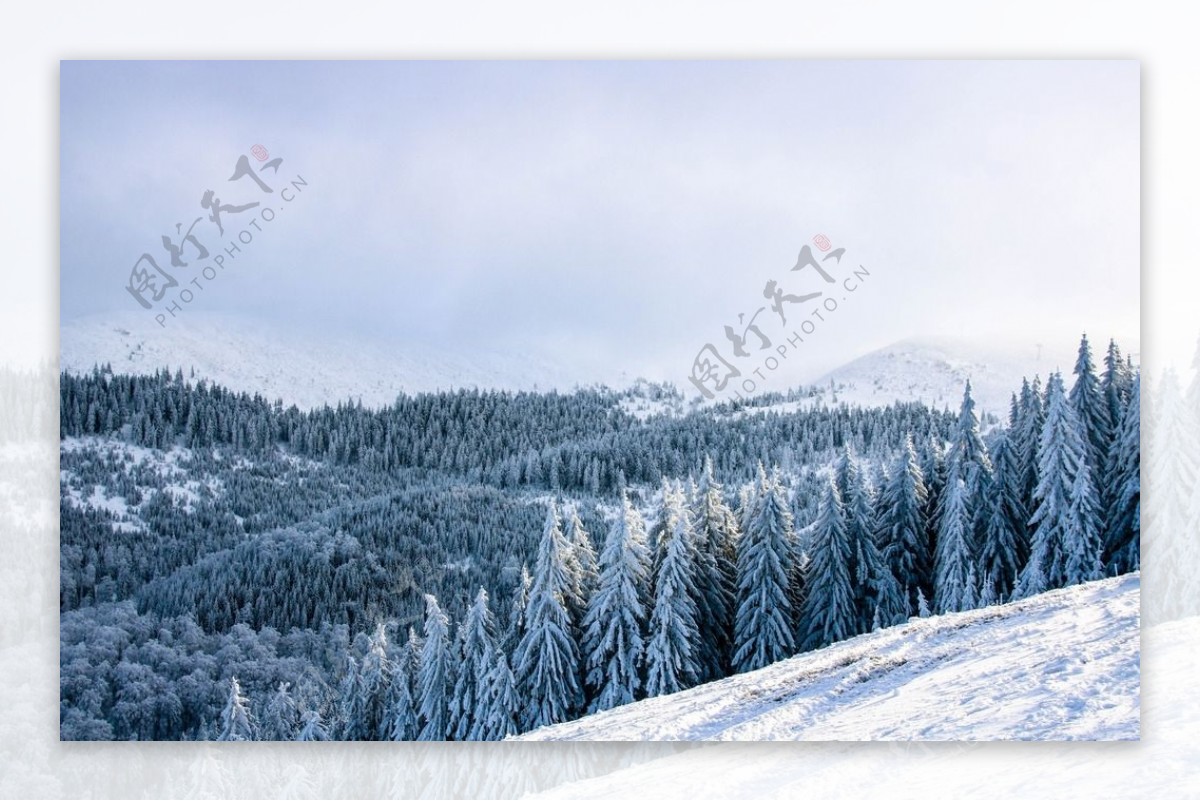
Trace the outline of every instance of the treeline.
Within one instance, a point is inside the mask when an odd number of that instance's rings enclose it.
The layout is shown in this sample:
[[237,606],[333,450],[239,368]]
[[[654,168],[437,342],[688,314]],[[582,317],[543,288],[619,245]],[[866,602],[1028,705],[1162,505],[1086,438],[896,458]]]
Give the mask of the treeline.
[[[350,402],[307,412],[202,382],[194,383],[165,370],[149,376],[114,375],[100,368],[87,375],[62,374],[60,426],[61,438],[117,434],[134,444],[157,449],[228,447],[247,456],[266,456],[281,446],[294,455],[381,473],[410,468],[433,470],[502,488],[534,487],[560,491],[612,495],[622,483],[655,485],[664,477],[696,471],[704,454],[713,454],[715,473],[725,481],[752,482],[758,461],[797,469],[847,444],[866,456],[881,456],[897,449],[903,431],[919,438],[947,436],[953,417],[916,404],[898,404],[884,409],[818,408],[799,414],[748,414],[754,406],[725,404],[679,417],[657,417],[644,421],[622,410],[623,394],[605,389],[587,389],[568,394],[470,390],[400,397],[393,406],[375,411]],[[768,404],[782,395],[757,399],[755,404]]]

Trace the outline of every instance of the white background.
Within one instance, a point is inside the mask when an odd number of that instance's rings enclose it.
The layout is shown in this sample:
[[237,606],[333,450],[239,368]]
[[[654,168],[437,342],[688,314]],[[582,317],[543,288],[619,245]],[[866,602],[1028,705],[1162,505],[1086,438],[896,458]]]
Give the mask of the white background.
[[[1143,363],[1154,375],[1169,364],[1187,370],[1200,327],[1194,249],[1198,170],[1200,59],[1193,20],[1179,14],[1184,5],[1092,2],[719,3],[559,3],[317,4],[255,2],[8,4],[0,31],[0,222],[4,276],[0,299],[0,366],[57,360],[58,293],[58,61],[76,58],[744,58],[912,57],[917,58],[1132,58],[1141,60],[1143,101]],[[1195,761],[1168,757],[1163,732],[1198,734],[1196,721],[1178,719],[1171,698],[1156,699],[1153,634],[1144,653],[1144,741],[1140,744],[1022,745],[749,744],[728,746],[569,744],[446,746],[342,745],[302,748],[282,744],[231,748],[182,744],[57,744],[57,542],[28,542],[6,530],[3,550],[31,547],[44,608],[30,611],[9,587],[0,587],[0,610],[5,629],[33,633],[4,649],[3,706],[22,705],[0,725],[0,794],[18,796],[383,796],[510,796],[543,790],[565,794],[630,791],[620,778],[641,775],[646,796],[714,793],[756,798],[807,787],[817,796],[1176,796],[1200,792]],[[56,510],[54,482],[28,482]],[[664,770],[629,773],[627,766],[663,757]],[[740,784],[727,780],[734,766]]]

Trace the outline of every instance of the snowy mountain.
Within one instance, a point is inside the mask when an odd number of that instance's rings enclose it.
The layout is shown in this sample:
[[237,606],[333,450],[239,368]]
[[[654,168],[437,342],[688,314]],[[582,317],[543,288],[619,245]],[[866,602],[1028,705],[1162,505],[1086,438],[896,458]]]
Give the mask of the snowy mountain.
[[286,330],[243,317],[192,311],[162,328],[150,316],[133,313],[90,317],[64,323],[61,329],[61,369],[78,374],[109,362],[117,373],[147,374],[162,368],[179,369],[237,391],[256,392],[272,400],[277,398],[305,409],[359,398],[366,407],[390,405],[398,394],[472,387],[518,390],[570,389],[575,385],[597,383],[597,378],[572,365],[561,364],[535,354],[480,348],[467,352],[410,344],[403,350],[348,336],[332,337],[308,331]]
[[669,695],[657,697],[526,734],[521,739],[544,740],[1117,740],[1138,739],[1140,702],[1139,577],[1138,573],[1046,593],[1017,603],[928,618],[853,638],[758,670]]
[[[969,378],[979,414],[991,413],[1003,419],[1008,413],[1010,394],[1020,389],[1022,378],[1041,375],[1043,386],[1049,373],[1059,369],[1069,379],[1076,357],[1077,340],[1007,345],[949,338],[918,338],[904,340],[862,356],[828,373],[812,385],[823,402],[870,406],[887,405],[895,401],[919,401],[936,407],[957,410],[965,383]],[[1101,364],[1108,340],[1097,337],[1092,342],[1093,358]],[[1124,352],[1137,351],[1137,342],[1120,342]]]

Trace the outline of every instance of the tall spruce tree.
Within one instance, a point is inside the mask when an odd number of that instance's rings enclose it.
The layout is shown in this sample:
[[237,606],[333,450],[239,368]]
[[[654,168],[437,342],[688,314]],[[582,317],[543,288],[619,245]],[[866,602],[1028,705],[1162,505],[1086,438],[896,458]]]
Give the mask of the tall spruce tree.
[[570,584],[567,562],[570,547],[562,532],[555,504],[550,503],[536,562],[526,615],[526,631],[516,654],[516,675],[519,691],[525,703],[524,729],[531,729],[564,721],[580,708],[583,699],[577,673],[579,661],[578,647],[571,633],[571,623],[565,600]]
[[794,560],[792,518],[781,489],[765,472],[760,464],[758,481],[748,512],[747,527],[738,544],[738,606],[735,621],[735,641],[734,668],[738,673],[756,670],[795,653],[789,580]]
[[1140,375],[1134,377],[1129,395],[1121,412],[1109,460],[1105,483],[1109,490],[1110,504],[1105,515],[1107,526],[1105,534],[1105,561],[1111,573],[1118,574],[1140,569],[1140,513],[1141,509],[1140,476],[1140,412]]
[[453,654],[449,637],[449,619],[441,609],[436,598],[430,594],[425,594],[426,608],[424,628],[424,639],[417,682],[417,707],[421,724],[417,739],[421,741],[440,741],[450,739],[450,703],[453,685]]
[[918,463],[911,435],[906,435],[904,444],[879,498],[877,520],[878,538],[885,560],[897,582],[905,604],[904,612],[908,617],[918,613],[918,596],[922,589],[931,586],[931,559],[924,515],[927,498],[924,478]]
[[876,521],[872,491],[864,469],[847,444],[835,464],[835,475],[842,500],[851,552],[851,577],[856,609],[855,634],[871,631],[878,616],[880,625],[890,625],[904,619],[905,607],[899,584],[884,559],[876,538]]
[[967,484],[961,478],[954,476],[945,493],[935,561],[934,596],[934,609],[939,614],[962,611],[971,608],[976,595],[974,565],[969,541],[971,522],[967,501]]
[[697,619],[699,632],[700,681],[711,681],[727,675],[731,668],[733,632],[733,612],[736,601],[736,543],[738,536],[736,517],[724,501],[721,486],[714,478],[711,458],[706,457],[693,512],[693,524],[698,551],[696,590]]
[[810,558],[807,569],[805,605],[801,617],[803,629],[803,646],[805,650],[819,648],[857,634],[857,612],[854,601],[852,567],[853,555],[842,500],[835,481],[832,477],[824,489],[814,524]]
[[217,737],[217,741],[251,741],[257,739],[257,728],[250,713],[250,703],[242,693],[240,683],[236,677],[231,677],[229,684],[229,690],[226,703],[220,717],[220,730]]
[[643,627],[646,621],[646,603],[648,587],[649,557],[646,549],[644,523],[622,489],[619,511],[604,542],[599,561],[599,587],[590,600],[585,626],[585,641],[588,645],[587,662],[587,684],[591,692],[590,711],[601,711],[637,700],[641,687],[640,670],[644,652]]
[[[1046,415],[1038,449],[1038,483],[1034,493],[1035,509],[1030,521],[1032,532],[1030,563],[1035,562],[1046,589],[1062,587],[1068,582],[1066,541],[1068,536],[1067,521],[1075,490],[1077,474],[1087,470],[1087,449],[1079,422],[1072,405],[1065,396],[1061,375],[1055,372],[1047,382]],[[1021,598],[1035,591],[1036,583],[1022,579],[1019,594]]]
[[979,575],[983,583],[980,598],[989,603],[1000,602],[1010,597],[1027,558],[1027,547],[1023,534],[1025,521],[1028,516],[1021,503],[1020,468],[1010,430],[997,436],[992,446],[995,473],[991,491],[985,499],[987,520],[979,557]]
[[1104,469],[1113,432],[1113,421],[1110,414],[1109,403],[1095,371],[1090,345],[1085,333],[1081,339],[1074,369],[1075,381],[1070,392],[1069,400],[1080,427],[1085,447],[1085,457],[1088,467],[1091,486],[1097,488],[1102,486]]
[[453,693],[451,712],[451,730],[455,740],[470,740],[480,699],[488,690],[485,683],[492,666],[494,646],[494,620],[488,604],[488,593],[480,587],[463,623],[463,635],[462,656]]
[[646,654],[647,672],[646,695],[654,696],[676,692],[696,684],[699,676],[699,665],[693,644],[698,634],[694,597],[696,593],[694,578],[695,564],[690,517],[679,492],[669,501],[677,507],[668,514],[675,523],[666,544],[666,550],[655,579],[653,612],[651,616]]

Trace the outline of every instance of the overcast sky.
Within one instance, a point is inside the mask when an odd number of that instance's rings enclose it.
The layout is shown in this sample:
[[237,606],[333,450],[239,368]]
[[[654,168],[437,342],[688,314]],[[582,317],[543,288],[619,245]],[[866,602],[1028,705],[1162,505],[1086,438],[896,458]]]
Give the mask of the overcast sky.
[[[61,291],[63,320],[100,313],[142,311],[124,288],[134,262],[143,251],[170,265],[159,239],[205,214],[200,198],[210,188],[226,205],[261,200],[279,213],[187,310],[240,314],[288,327],[361,335],[406,348],[431,340],[455,348],[535,348],[562,358],[682,381],[702,344],[729,347],[722,328],[764,305],[763,284],[774,278],[791,293],[821,290],[815,270],[790,271],[802,246],[824,233],[846,256],[827,263],[839,282],[861,263],[871,274],[852,297],[836,286],[839,305],[804,353],[807,374],[906,337],[971,334],[1021,342],[1137,335],[1139,299],[1139,69],[1136,62],[772,62],[65,62],[61,74]],[[229,183],[236,161],[257,143],[281,164],[260,174],[277,191],[268,199],[246,178]],[[227,244],[259,210],[223,216]],[[194,231],[212,253],[220,250],[216,226],[204,218]],[[308,183],[290,204],[281,202],[278,189],[299,175]],[[769,337],[785,330],[769,308],[759,319]],[[814,306],[788,305],[794,326]],[[176,271],[187,282],[197,263]]]

